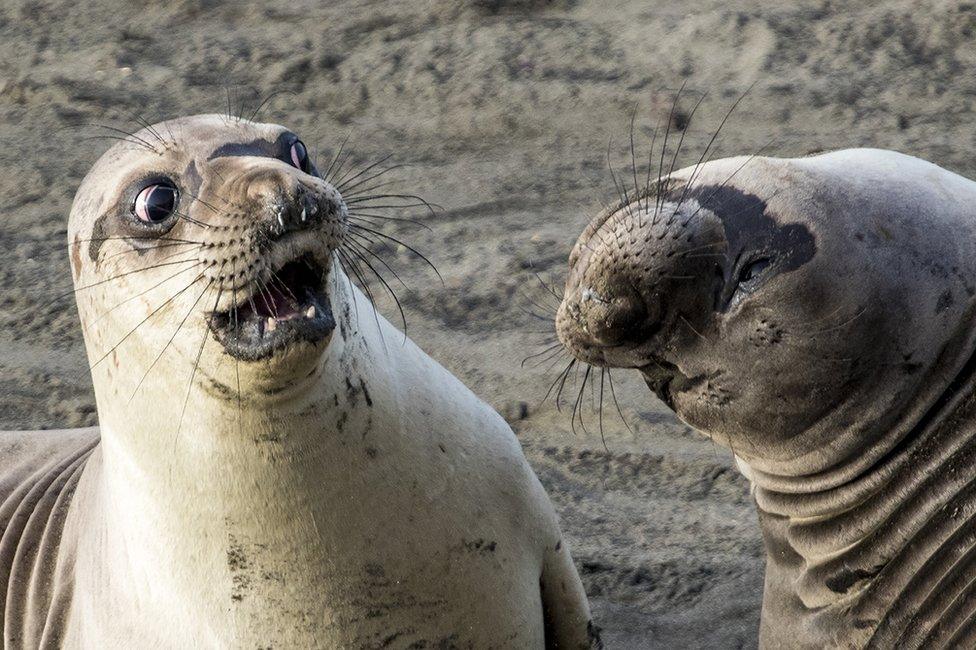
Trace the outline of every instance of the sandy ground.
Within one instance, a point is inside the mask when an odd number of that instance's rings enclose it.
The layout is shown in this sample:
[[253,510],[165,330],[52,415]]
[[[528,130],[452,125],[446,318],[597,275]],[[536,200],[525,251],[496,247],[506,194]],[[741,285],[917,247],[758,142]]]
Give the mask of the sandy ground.
[[[731,468],[729,454],[675,421],[633,376],[614,375],[627,429],[611,407],[604,410],[605,447],[588,403],[586,432],[570,428],[570,416],[541,401],[559,365],[520,366],[521,359],[545,347],[552,326],[526,312],[544,315],[553,306],[535,272],[559,285],[574,236],[615,192],[606,161],[608,146],[616,171],[627,167],[630,114],[636,108],[637,154],[646,160],[654,127],[665,123],[675,92],[684,83],[687,92],[671,125],[686,132],[679,165],[696,161],[727,108],[755,83],[718,138],[716,155],[757,152],[788,156],[847,146],[875,146],[906,151],[972,176],[976,49],[973,3],[896,1],[871,3],[811,2],[709,1],[683,11],[679,3],[572,0],[394,0],[324,3],[301,0],[233,4],[209,0],[181,0],[162,8],[119,0],[5,0],[0,12],[0,429],[75,426],[97,422],[73,301],[56,297],[70,288],[64,241],[66,216],[80,177],[110,142],[94,139],[90,121],[133,129],[137,114],[151,121],[183,114],[226,110],[278,91],[261,116],[293,127],[326,160],[345,137],[353,160],[361,165],[387,155],[410,166],[395,172],[395,188],[420,194],[443,207],[425,230],[398,225],[387,230],[429,254],[443,275],[443,285],[404,248],[388,254],[412,290],[400,290],[411,337],[511,420],[560,514],[609,648],[755,647],[761,594],[762,550],[746,482]],[[688,127],[688,113],[701,92],[709,93]],[[383,314],[397,315],[390,300],[379,301]]]

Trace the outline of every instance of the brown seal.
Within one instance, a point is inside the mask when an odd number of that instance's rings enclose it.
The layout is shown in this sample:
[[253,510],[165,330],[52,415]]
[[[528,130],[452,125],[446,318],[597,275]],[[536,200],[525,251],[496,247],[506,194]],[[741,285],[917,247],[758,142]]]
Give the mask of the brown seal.
[[557,323],[559,337],[577,358],[597,366],[637,368],[651,388],[682,420],[732,449],[742,470],[752,482],[768,553],[760,639],[766,648],[969,647],[976,645],[976,488],[971,469],[976,453],[976,399],[973,376],[976,365],[976,183],[921,160],[893,152],[860,149],[797,159],[731,158],[680,170],[595,218],[578,241]]

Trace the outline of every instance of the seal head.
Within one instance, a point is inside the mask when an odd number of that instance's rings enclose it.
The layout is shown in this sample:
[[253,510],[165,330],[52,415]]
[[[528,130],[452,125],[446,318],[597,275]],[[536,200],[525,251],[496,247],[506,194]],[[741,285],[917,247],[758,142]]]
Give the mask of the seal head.
[[[661,181],[660,192],[605,211],[588,226],[572,252],[565,297],[557,316],[557,332],[568,349],[582,360],[603,366],[639,368],[650,388],[688,424],[732,446],[736,453],[768,471],[813,473],[836,467],[841,460],[872,463],[880,449],[864,455],[870,437],[885,434],[916,392],[941,370],[946,340],[958,335],[972,288],[964,273],[972,264],[967,242],[947,240],[911,210],[891,214],[890,202],[921,206],[923,198],[909,191],[871,189],[885,171],[866,168],[858,182],[832,175],[821,158],[795,160],[732,158],[680,171]],[[863,186],[868,198],[856,196]]]
[[336,323],[327,287],[335,255],[348,231],[348,210],[339,192],[321,177],[299,136],[282,126],[246,122],[218,115],[204,115],[151,126],[122,141],[102,156],[84,180],[76,196],[69,223],[69,243],[79,306],[93,366],[132,350],[159,349],[167,340],[190,361],[194,360],[193,342],[212,335],[228,357],[250,363],[249,368],[296,362],[307,367],[327,346]]

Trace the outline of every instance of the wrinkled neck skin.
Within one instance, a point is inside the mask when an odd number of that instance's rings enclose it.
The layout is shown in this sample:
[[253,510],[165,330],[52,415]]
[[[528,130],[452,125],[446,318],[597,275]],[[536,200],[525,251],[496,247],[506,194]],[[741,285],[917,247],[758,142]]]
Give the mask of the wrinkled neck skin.
[[[971,469],[976,459],[976,399],[974,395],[976,368],[976,314],[969,313],[913,396],[897,395],[887,409],[836,436],[838,445],[826,445],[816,460],[824,469],[814,474],[763,471],[755,466],[799,467],[810,458],[782,459],[766,464],[762,458],[735,457],[742,472],[751,480],[767,550],[767,571],[760,640],[762,647],[969,647],[976,638],[970,622],[976,615],[976,593],[970,581],[976,569],[976,488]],[[820,436],[828,429],[818,422]],[[836,453],[833,464],[826,454]]]
[[[201,361],[180,423],[192,360],[179,353],[163,357],[154,373],[166,380],[145,383],[132,401],[102,393],[133,385],[113,364],[111,377],[97,381],[102,443],[86,469],[77,493],[90,502],[81,531],[73,607],[88,611],[72,620],[91,629],[77,630],[79,638],[110,648],[113,611],[143,610],[143,622],[171,647],[229,647],[235,642],[225,635],[255,629],[298,628],[307,605],[298,597],[323,591],[315,567],[329,566],[329,546],[342,536],[341,512],[355,504],[357,467],[363,462],[361,448],[343,441],[393,427],[377,427],[376,419],[390,418],[395,409],[365,409],[363,399],[396,405],[395,384],[386,378],[394,364],[387,351],[395,351],[403,336],[375,315],[372,308],[336,268],[332,274],[330,295],[337,326],[321,357],[307,353],[273,381],[242,361],[239,366],[211,339]],[[260,598],[247,590],[251,583],[261,581]],[[238,372],[244,389],[239,404],[235,387]],[[145,366],[132,359],[132,372],[141,373]],[[254,558],[260,554],[260,574],[255,569]]]

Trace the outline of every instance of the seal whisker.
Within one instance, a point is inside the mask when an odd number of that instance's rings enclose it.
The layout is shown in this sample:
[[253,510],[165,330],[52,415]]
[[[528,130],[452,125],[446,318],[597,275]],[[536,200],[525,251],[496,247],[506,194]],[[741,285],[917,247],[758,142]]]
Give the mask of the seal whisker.
[[709,203],[710,199],[715,196],[717,192],[721,191],[746,165],[757,157],[775,141],[775,137],[769,140],[754,153],[747,157],[747,159],[740,165],[726,178],[718,185],[701,201],[699,201],[699,206],[685,221],[683,225],[687,225],[702,209],[704,204]]
[[376,179],[394,170],[407,167],[407,165],[402,163],[398,163],[382,169],[373,174],[358,180],[350,185],[348,183],[356,178],[355,176],[345,181],[344,185],[336,186],[339,191],[345,196],[354,196],[375,190],[393,183],[392,179],[378,182],[372,185],[367,185]]
[[[108,260],[125,255],[129,255],[135,253],[143,253],[148,251],[159,250],[168,248],[181,247],[191,245],[190,243],[177,242],[179,243],[171,243],[154,246],[149,246],[145,248],[134,248],[127,250],[121,251],[105,257],[104,260]],[[201,245],[197,245],[195,250],[201,248]],[[178,254],[182,254],[187,251],[183,250]]]
[[208,229],[212,227],[210,224],[197,220],[191,217],[186,213],[174,210],[174,214],[176,214],[180,219],[197,226]]
[[396,208],[425,206],[432,215],[435,213],[434,207],[440,208],[443,207],[432,203],[417,195],[397,193],[385,193],[383,194],[357,195],[345,201],[348,204],[356,204],[378,199],[408,199],[416,202],[415,203],[405,204],[398,204],[379,206],[374,205],[370,206],[363,206],[371,208],[382,207]]
[[520,364],[520,367],[524,368],[526,363],[530,360],[541,357],[545,357],[535,365],[540,365],[550,360],[554,354],[557,354],[563,346],[558,342],[548,346],[546,348],[539,352],[531,354],[523,358]]
[[530,297],[522,291],[520,291],[520,295],[531,304],[545,313],[549,315],[549,319],[551,323],[551,316],[555,315],[556,310],[550,306],[541,304]]
[[397,182],[395,179],[386,179],[364,187],[357,185],[354,191],[352,191],[348,188],[341,192],[344,197],[353,198],[373,193],[383,188],[393,185]]
[[[394,165],[379,171],[376,175],[371,175],[365,180],[360,177],[386,162],[392,158],[393,154],[391,153],[372,163],[366,165],[353,174],[353,169],[340,179],[337,179],[334,185],[342,194],[344,188],[349,189],[390,171],[403,165]],[[359,179],[354,185],[350,186],[347,184]]]
[[289,94],[293,95],[296,94],[292,91],[284,89],[279,89],[271,92],[261,101],[251,113],[247,120],[247,121],[252,122],[256,119],[262,109],[273,99],[278,96],[285,94]]
[[72,290],[59,295],[41,306],[44,307],[48,306],[62,299],[73,295],[81,291],[96,287],[132,274],[140,273],[152,270],[157,268],[196,261],[194,258],[183,260],[179,260],[157,264],[128,271],[116,275]]
[[707,95],[707,93],[702,93],[684,123],[684,128],[681,128],[681,135],[677,146],[672,156],[668,172],[666,176],[670,177],[674,172],[677,161],[683,145],[684,140],[691,126],[694,116]]
[[330,183],[333,180],[331,176],[332,172],[340,158],[348,141],[348,136],[343,138],[343,139],[336,153],[333,157],[327,170],[321,175],[323,179]]
[[160,155],[151,145],[148,145],[138,142],[126,137],[106,134],[99,134],[97,135],[82,136],[78,139],[82,141],[99,140],[110,140],[124,142],[147,149],[153,154]]
[[273,270],[269,268],[270,278],[269,284],[276,284],[282,288],[290,297],[293,306],[297,308],[300,306],[300,302],[286,282]]
[[422,228],[429,232],[433,232],[432,228],[426,224],[417,220],[403,217],[394,217],[386,215],[381,215],[373,213],[359,212],[351,211],[347,213],[349,217],[377,226],[379,226],[368,219],[378,219],[388,221],[392,221],[412,224]]
[[[341,246],[334,251],[347,262],[353,270],[360,285],[367,297],[372,307],[375,322],[380,333],[380,337],[385,347],[385,339],[383,339],[382,330],[379,321],[375,298],[369,286],[361,267],[355,258],[349,256],[349,250]],[[358,321],[358,311],[357,313],[357,323]]]
[[[128,400],[129,403],[135,396],[141,386],[152,369],[158,362],[175,339],[178,333],[195,309],[200,300],[214,282],[212,279],[209,283],[194,301],[190,308],[166,343],[140,378]],[[203,278],[205,274],[202,273],[183,289],[185,290]]]
[[114,236],[112,237],[103,237],[80,239],[73,240],[71,244],[81,243],[115,241],[142,240],[175,242],[197,244],[201,245],[205,242],[160,236]]
[[172,301],[180,295],[196,282],[195,280],[182,289],[171,296],[153,310],[135,326],[131,329],[115,344],[94,363],[89,365],[91,370],[99,365],[123,344],[130,336],[155,315],[172,303]]
[[534,275],[549,295],[551,295],[557,302],[557,308],[563,297],[553,289],[551,280],[548,284],[534,267],[530,262],[530,267]]
[[615,392],[611,369],[607,367],[607,377],[611,396],[619,416],[626,429],[632,434],[634,433],[630,427],[620,408]]
[[193,270],[200,266],[204,262],[199,262],[192,266],[182,269],[176,273],[169,276],[148,288],[136,294],[129,297],[113,306],[96,317],[89,323],[83,329],[86,331],[93,325],[98,322],[117,308],[155,289],[169,281],[188,271]]
[[571,416],[571,428],[576,434],[575,423],[577,419],[583,432],[588,434],[583,418],[584,398],[584,392],[593,367],[587,364],[579,390],[575,399]]
[[600,377],[599,400],[598,414],[599,428],[601,439],[604,449],[608,452],[610,451],[606,441],[603,422],[604,387],[605,378],[607,373],[607,368],[601,368]]
[[[411,289],[403,280],[394,268],[383,258],[374,251],[368,246],[354,239],[349,239],[345,242],[354,246],[359,250],[379,261],[394,277],[404,289],[411,292]],[[350,230],[350,236],[357,238],[362,237],[364,241],[371,241]],[[392,250],[384,244],[383,246],[392,253]]]
[[691,323],[687,319],[683,314],[678,314],[678,316],[688,327],[693,332],[700,338],[707,343],[712,343],[704,335],[697,331]]
[[717,137],[736,108],[741,102],[755,86],[757,82],[755,80],[733,103],[726,113],[710,139],[695,165],[676,206],[674,212],[676,213],[682,204],[689,190],[703,167],[702,166],[712,146],[717,139]]
[[443,278],[434,264],[425,256],[414,248],[395,237],[385,234],[380,231],[363,226],[354,224],[349,224],[351,228],[367,232],[378,237],[389,240],[402,246],[423,260],[435,273],[443,285]]
[[141,116],[139,113],[134,113],[130,111],[126,111],[131,117],[161,145],[166,148],[174,144],[170,141],[167,141],[155,127]]
[[277,320],[279,314],[277,308],[277,303],[274,299],[266,282],[259,277],[255,277],[256,286],[263,299]]
[[[219,215],[221,213],[218,209],[208,202],[203,200],[200,196],[193,193],[188,190],[183,190],[186,194],[196,201],[200,203],[209,209],[214,213]],[[226,205],[226,200],[218,196],[222,200],[224,200]]]
[[641,216],[638,223],[639,227],[643,228],[643,213],[648,211],[650,207],[651,178],[653,167],[653,158],[656,141],[660,128],[660,121],[656,124],[652,134],[651,143],[648,152],[648,159],[645,177],[645,182],[643,192],[644,207],[642,209],[638,206]]
[[[208,322],[208,327],[205,327],[200,345],[194,362],[180,414],[174,441],[174,448],[179,437],[188,402],[193,386],[193,382],[203,351],[210,336],[210,328]],[[223,289],[219,287],[212,311],[216,311]],[[211,279],[211,282],[204,291],[205,294],[211,288],[215,281]],[[223,270],[223,264],[218,272]]]
[[77,126],[87,126],[96,128],[100,128],[115,134],[119,134],[121,140],[140,145],[146,148],[150,151],[158,155],[162,153],[158,150],[154,144],[136,134],[123,129],[102,124],[94,123],[85,123]]
[[348,162],[350,157],[350,153],[344,150],[346,142],[345,139],[339,150],[334,161],[334,167],[330,165],[329,173],[327,173],[324,177],[327,182],[334,184],[335,179],[340,177],[343,169]]
[[[677,146],[672,157],[669,169],[667,175],[669,179],[674,172],[678,157],[680,152],[686,135],[691,126],[692,121],[700,106],[706,97],[708,93],[702,93],[685,121],[684,127],[681,131],[681,135]],[[674,211],[669,218],[669,223],[676,213],[681,204],[682,197],[676,206]]]
[[631,113],[629,138],[630,142],[631,168],[634,184],[634,196],[638,204],[638,212],[640,208],[639,197],[640,188],[637,176],[637,172],[636,153],[634,133],[635,125],[635,120],[639,104],[635,102],[633,109]]
[[675,110],[687,82],[683,81],[675,97],[672,102],[665,128],[663,143],[658,165],[658,176],[656,184],[655,209],[651,220],[652,225],[656,224],[661,205],[662,197],[661,187],[664,168],[664,160],[666,155],[669,136]]
[[630,203],[628,193],[627,195],[626,187],[622,188],[618,181],[612,165],[611,151],[612,147],[612,137],[608,139],[608,144],[606,158],[609,171],[620,201],[621,209],[624,209],[630,212],[629,203]]
[[[238,413],[238,418],[239,434],[243,440],[243,417],[242,398],[240,378],[240,359],[238,355],[234,355]],[[240,333],[241,331],[239,317],[238,288],[232,288],[232,306],[231,313],[233,320],[233,326],[235,338],[235,345],[240,346]],[[232,271],[232,277],[236,277],[236,257],[231,257]]]
[[[560,406],[559,397],[562,390],[562,386],[565,382],[569,374],[577,362],[575,358],[571,358],[565,368],[560,372],[552,383],[544,396],[542,401],[545,402],[552,393],[555,388],[556,392],[554,396],[557,411],[561,411]],[[558,389],[556,389],[557,384],[559,384]]]
[[[406,334],[407,325],[404,311],[401,303],[396,293],[386,280],[376,269],[364,255],[354,248],[345,249],[360,259],[386,289],[393,299],[399,311],[404,330],[404,334]],[[382,262],[396,275],[385,261],[367,249],[365,249]],[[348,245],[355,242],[350,239],[345,241],[343,245]],[[363,248],[360,244],[359,248]]]

